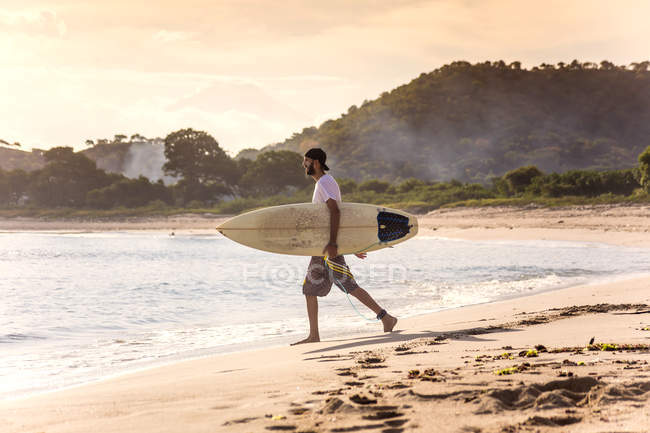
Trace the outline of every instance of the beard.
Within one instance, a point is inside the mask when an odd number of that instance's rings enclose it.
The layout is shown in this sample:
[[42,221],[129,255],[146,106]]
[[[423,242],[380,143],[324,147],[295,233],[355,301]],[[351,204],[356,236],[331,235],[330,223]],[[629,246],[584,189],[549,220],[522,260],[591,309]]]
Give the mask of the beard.
[[307,168],[307,172],[306,170],[307,175],[311,176],[311,175],[315,174],[314,163],[312,162]]

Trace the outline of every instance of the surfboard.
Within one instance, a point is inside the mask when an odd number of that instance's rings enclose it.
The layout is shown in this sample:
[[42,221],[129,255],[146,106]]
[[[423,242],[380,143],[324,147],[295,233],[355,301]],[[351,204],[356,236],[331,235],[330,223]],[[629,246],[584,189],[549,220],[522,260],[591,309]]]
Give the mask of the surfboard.
[[[270,207],[249,212],[232,218],[219,225],[216,229],[224,236],[241,244],[264,251],[282,254],[308,256],[323,256],[323,249],[329,241],[330,225],[330,214],[326,204],[303,203]],[[349,203],[339,203],[341,214],[337,242],[339,255],[367,252],[389,247],[411,238],[417,234],[418,228],[417,218],[403,211],[369,204]]]

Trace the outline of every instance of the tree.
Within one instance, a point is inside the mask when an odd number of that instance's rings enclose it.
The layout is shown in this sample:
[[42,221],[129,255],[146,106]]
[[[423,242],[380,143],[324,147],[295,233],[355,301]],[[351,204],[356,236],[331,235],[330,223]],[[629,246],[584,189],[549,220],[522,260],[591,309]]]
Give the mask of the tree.
[[10,146],[14,146],[19,147],[22,145],[18,142],[11,143],[6,141],[7,140],[0,139],[0,144],[4,144]]
[[167,160],[163,167],[166,174],[183,178],[184,189],[182,202],[186,203],[197,198],[200,190],[215,184],[224,185],[231,190],[239,175],[236,163],[229,157],[212,136],[203,131],[198,131],[188,128],[170,133],[164,140],[164,153]]
[[147,177],[141,176],[137,179],[132,179],[124,178],[106,187],[92,190],[87,193],[86,202],[93,207],[106,209],[118,206],[132,207],[143,206],[153,201],[161,201],[167,204],[171,204],[171,191],[165,187],[161,180],[152,184]]
[[43,169],[36,171],[33,175],[29,190],[30,197],[38,204],[51,207],[60,206],[80,207],[84,205],[87,192],[91,190],[109,185],[115,179],[122,176],[116,175],[108,175],[102,170],[97,169],[95,162],[81,153],[75,153],[71,147],[56,147],[45,152],[44,156],[47,163]]
[[638,156],[640,176],[640,183],[646,193],[650,193],[650,145]]
[[23,170],[16,170],[5,172],[0,169],[0,206],[13,205],[19,204],[27,189],[29,181],[29,174]]
[[131,142],[138,141],[145,141],[147,140],[146,137],[138,133],[134,133],[136,134],[131,135],[130,140]]
[[283,150],[281,151],[270,151],[259,154],[255,160],[248,167],[241,179],[240,185],[246,190],[252,193],[259,194],[276,194],[282,192],[288,187],[302,188],[310,184],[301,166],[303,158],[299,153]]
[[606,60],[604,60],[600,62],[601,69],[606,70],[612,70],[616,68],[616,67],[613,63]]

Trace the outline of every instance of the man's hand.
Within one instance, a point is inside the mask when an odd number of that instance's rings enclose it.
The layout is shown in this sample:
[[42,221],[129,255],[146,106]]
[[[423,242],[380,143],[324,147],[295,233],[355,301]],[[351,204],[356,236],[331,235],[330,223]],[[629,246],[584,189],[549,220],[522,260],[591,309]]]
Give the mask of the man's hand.
[[323,253],[326,253],[329,258],[333,258],[338,256],[337,246],[334,244],[331,243],[327,244],[323,250]]
[[360,259],[364,259],[368,256],[367,255],[366,253],[359,253],[354,255]]

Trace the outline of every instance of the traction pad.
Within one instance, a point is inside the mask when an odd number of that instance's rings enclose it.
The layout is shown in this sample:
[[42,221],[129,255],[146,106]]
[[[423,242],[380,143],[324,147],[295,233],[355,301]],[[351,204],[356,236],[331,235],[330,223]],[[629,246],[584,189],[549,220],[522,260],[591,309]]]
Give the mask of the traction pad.
[[387,242],[402,238],[408,234],[412,225],[409,225],[409,218],[405,216],[385,211],[380,211],[377,216],[378,230],[378,237],[381,242]]

